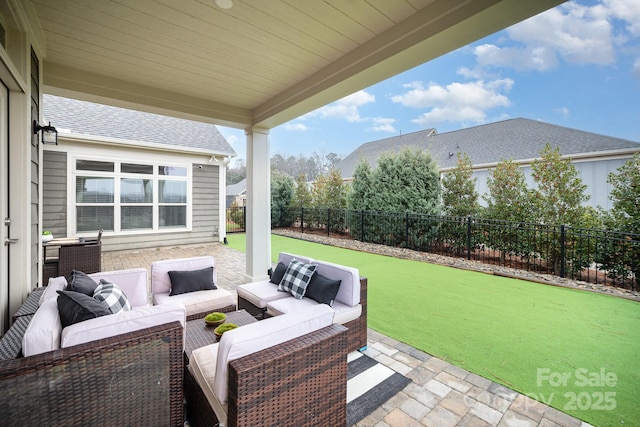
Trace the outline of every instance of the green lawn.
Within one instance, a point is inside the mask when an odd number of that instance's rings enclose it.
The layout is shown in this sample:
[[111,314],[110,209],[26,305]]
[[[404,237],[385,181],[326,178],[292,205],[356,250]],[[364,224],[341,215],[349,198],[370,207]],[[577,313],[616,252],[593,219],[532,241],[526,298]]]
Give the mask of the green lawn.
[[[365,253],[272,235],[272,255],[275,262],[280,251],[302,254],[315,258],[359,268],[361,275],[368,277],[368,326],[378,331],[482,376],[498,382],[597,426],[640,425],[640,303],[599,294],[556,287],[425,263]],[[244,233],[227,236],[231,247],[246,251]]]

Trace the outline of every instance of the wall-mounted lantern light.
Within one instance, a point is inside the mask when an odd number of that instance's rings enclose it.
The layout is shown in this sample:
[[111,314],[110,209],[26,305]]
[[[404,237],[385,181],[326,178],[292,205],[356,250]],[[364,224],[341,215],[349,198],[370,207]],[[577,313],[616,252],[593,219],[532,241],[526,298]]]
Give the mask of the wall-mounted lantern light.
[[33,134],[38,134],[42,129],[42,133],[41,140],[42,144],[53,144],[58,145],[57,140],[57,131],[55,127],[51,126],[50,121],[48,125],[42,126],[38,124],[35,119],[33,122]]

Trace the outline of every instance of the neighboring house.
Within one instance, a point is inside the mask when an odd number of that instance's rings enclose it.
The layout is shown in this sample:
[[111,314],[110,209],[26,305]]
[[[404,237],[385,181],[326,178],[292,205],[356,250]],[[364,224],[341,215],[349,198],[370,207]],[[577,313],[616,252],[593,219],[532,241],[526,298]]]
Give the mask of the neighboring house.
[[237,183],[226,187],[226,208],[232,207],[235,201],[235,206],[240,207],[246,206],[246,178]]
[[609,198],[611,187],[606,181],[609,173],[614,172],[636,153],[640,152],[640,143],[628,140],[606,136],[522,118],[517,118],[440,134],[434,128],[366,143],[362,145],[340,162],[337,166],[345,180],[351,181],[356,166],[361,159],[366,159],[374,169],[380,156],[383,152],[399,152],[403,147],[421,148],[429,151],[443,174],[456,166],[458,152],[465,153],[470,157],[473,167],[473,177],[477,178],[476,189],[481,196],[488,192],[487,179],[490,170],[502,160],[514,160],[520,164],[530,187],[534,186],[530,167],[531,161],[539,157],[541,151],[547,143],[559,148],[562,155],[571,158],[583,181],[587,186],[586,194],[592,196],[586,204],[610,209],[611,205]]
[[43,229],[51,231],[56,236],[95,237],[99,229],[103,229],[103,251],[218,241],[222,241],[225,234],[225,205],[224,194],[227,164],[236,154],[215,125],[48,95],[43,95],[44,119],[56,124],[59,145],[43,145]]

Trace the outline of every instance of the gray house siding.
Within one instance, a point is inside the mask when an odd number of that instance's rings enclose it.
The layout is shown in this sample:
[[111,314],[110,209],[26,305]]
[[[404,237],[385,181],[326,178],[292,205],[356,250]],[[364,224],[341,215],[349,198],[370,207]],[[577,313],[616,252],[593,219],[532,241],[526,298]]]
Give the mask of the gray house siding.
[[63,237],[68,235],[67,230],[67,154],[64,152],[43,151],[44,166],[43,171],[43,230],[50,230],[54,237]]
[[[220,224],[218,217],[219,191],[219,165],[193,164],[192,169],[192,175],[191,231],[184,231],[114,235],[104,234],[102,238],[103,251],[108,251],[145,248],[189,244],[193,244],[218,241],[218,236]],[[68,187],[67,176],[67,152],[44,151],[45,166],[43,172],[44,187],[43,202],[43,229],[50,230],[55,237],[64,237],[73,235],[73,230],[67,230],[67,215],[68,197],[74,197],[66,191]]]
[[202,241],[211,241],[211,236],[217,236],[220,227],[218,214],[220,190],[219,179],[219,166],[201,165],[193,167],[193,200],[192,217],[193,221],[192,225],[193,235],[198,234]]
[[[589,195],[590,199],[582,204],[585,206],[590,206],[596,208],[600,207],[606,210],[611,209],[612,205],[609,195],[611,191],[612,187],[607,181],[608,174],[612,172],[616,173],[621,166],[633,156],[630,155],[623,158],[582,161],[574,161],[573,164],[578,172],[578,175],[586,186],[585,194]],[[476,179],[476,190],[480,197],[479,201],[482,206],[486,206],[483,196],[489,193],[487,179],[490,175],[490,169],[475,170],[471,179]],[[524,173],[526,185],[530,188],[536,188],[532,175],[532,171],[530,165],[525,165],[520,167]]]

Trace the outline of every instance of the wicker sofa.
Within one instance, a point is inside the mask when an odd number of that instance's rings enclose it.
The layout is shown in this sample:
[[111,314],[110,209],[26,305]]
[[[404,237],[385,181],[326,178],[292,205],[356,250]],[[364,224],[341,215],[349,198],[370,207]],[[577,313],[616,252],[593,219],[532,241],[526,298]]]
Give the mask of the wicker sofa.
[[347,342],[347,328],[333,323],[334,312],[326,305],[320,305],[305,311],[291,313],[257,322],[225,333],[219,343],[209,345],[193,351],[185,375],[185,396],[187,403],[187,417],[192,427],[222,425],[229,427],[251,427],[259,425],[298,426],[323,426],[332,427],[346,424]]
[[135,269],[116,272],[103,272],[91,275],[93,279],[106,278],[119,285],[127,294],[134,310],[83,321],[62,329],[56,305],[57,292],[65,281],[63,277],[53,279],[42,294],[35,314],[19,317],[5,336],[13,336],[12,329],[27,325],[21,348],[27,356],[0,361],[0,412],[3,424],[10,425],[183,425],[184,335],[185,310],[180,306],[161,308],[148,305],[146,269]]
[[[151,288],[152,304],[157,305],[172,305],[179,304],[185,307],[188,321],[205,317],[209,313],[213,311],[228,312],[236,310],[236,298],[230,291],[216,287],[217,277],[217,270],[213,256],[202,256],[200,257],[185,258],[154,261],[151,265]],[[214,289],[198,290],[185,289],[202,282],[203,277],[198,274],[199,270],[204,273],[207,269],[211,269],[208,275],[208,282],[205,287],[210,286]],[[189,282],[181,290],[180,294],[175,294],[175,281]],[[195,273],[195,277],[188,273]]]
[[[335,313],[335,322],[343,325],[348,328],[348,351],[354,351],[367,346],[367,278],[360,277],[358,269],[309,258],[304,256],[281,252],[278,258],[278,264],[288,265],[294,259],[310,264],[316,265],[315,274],[320,274],[329,279],[341,281],[338,292],[332,307]],[[299,310],[306,310],[320,303],[310,298],[296,299],[288,293],[278,291],[278,285],[269,280],[264,280],[240,285],[237,287],[238,301],[238,309],[244,309],[259,319],[267,317],[277,316]]]

